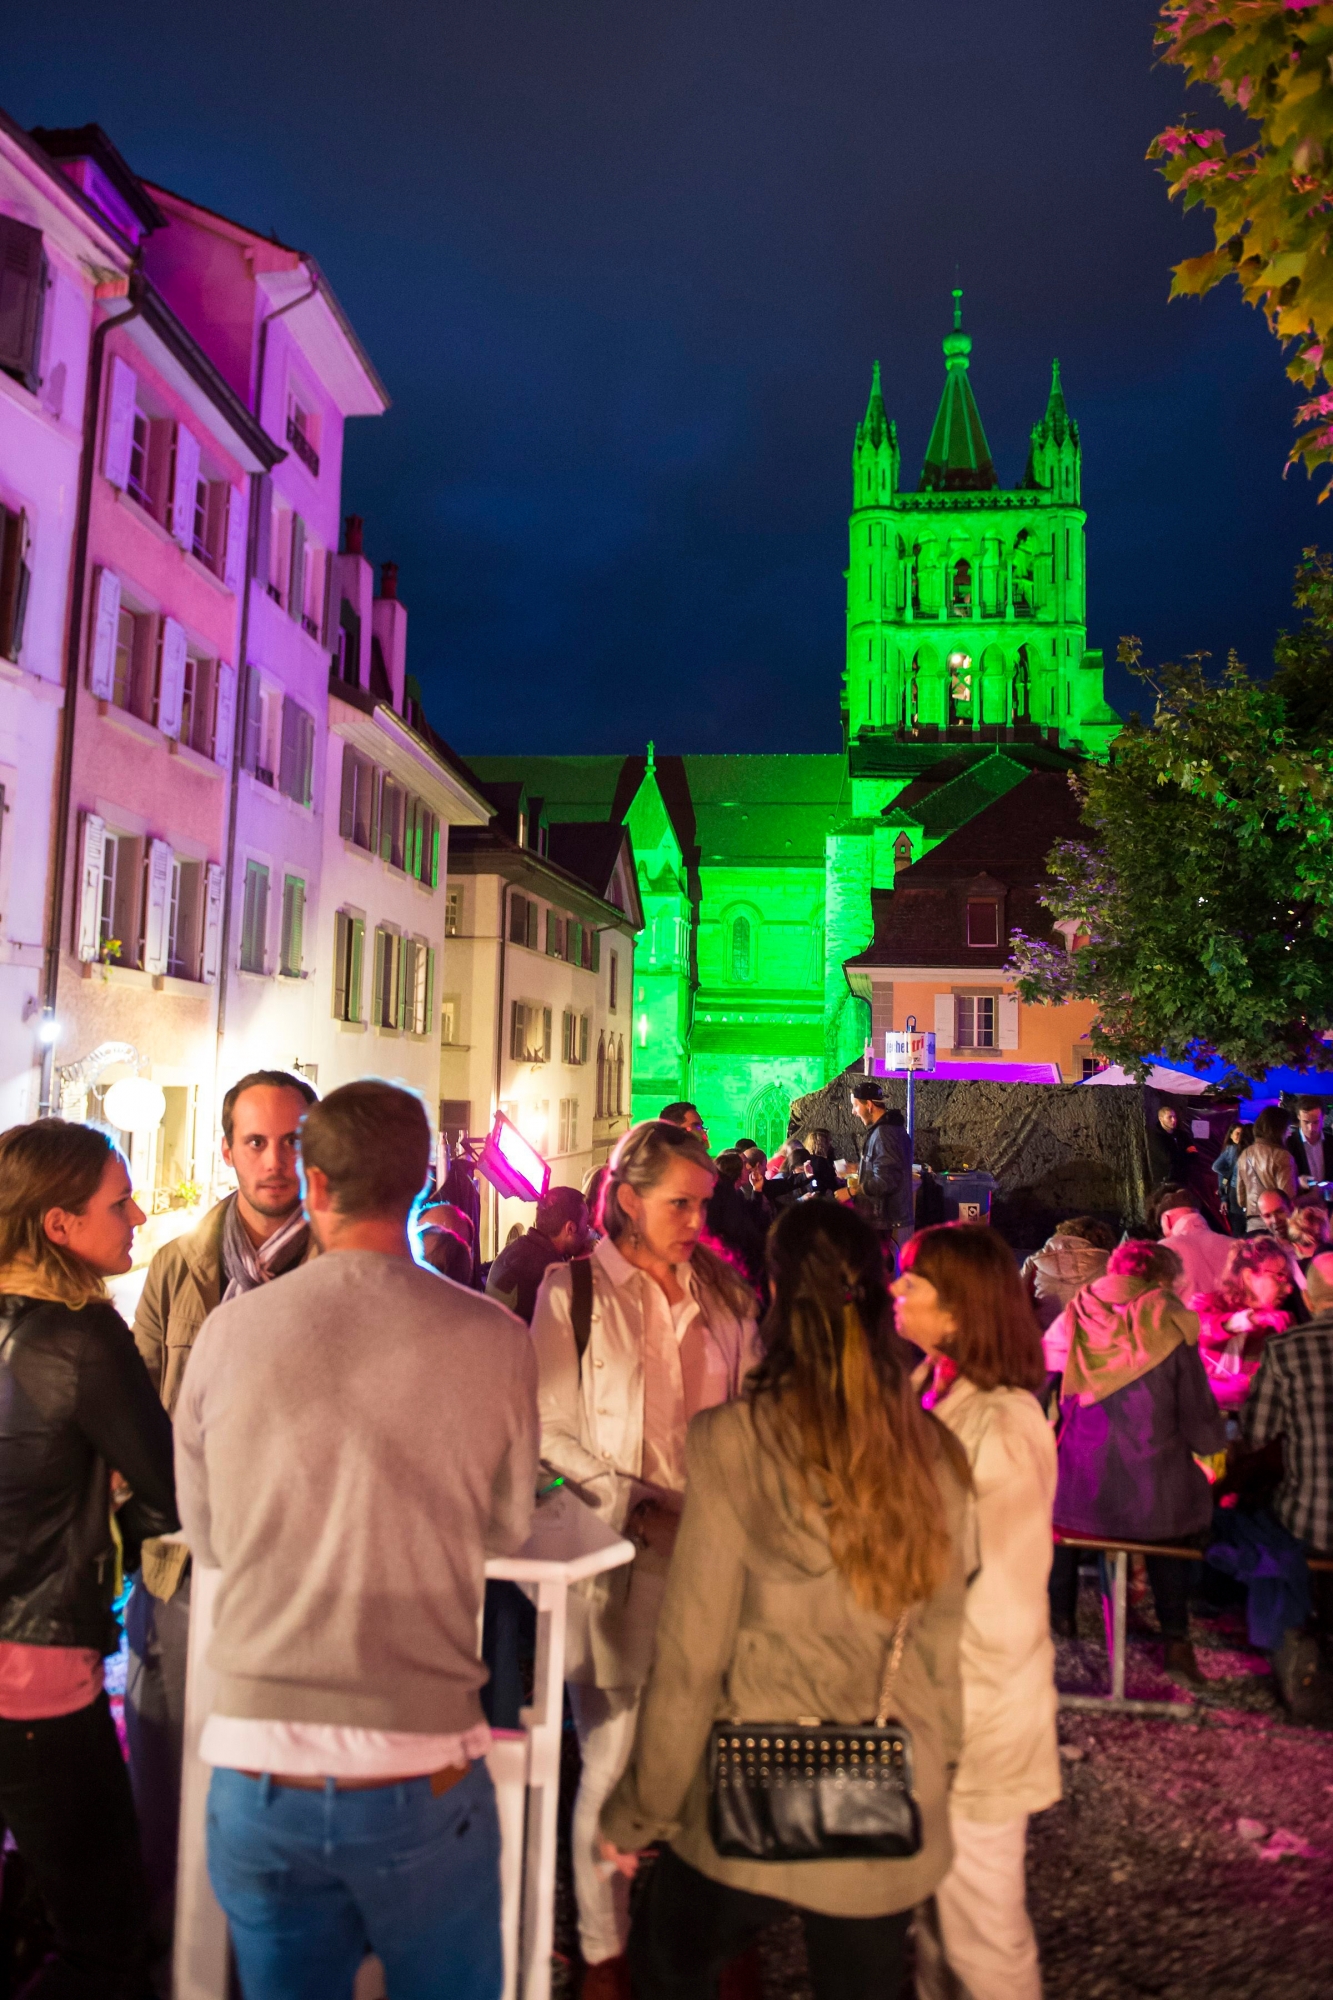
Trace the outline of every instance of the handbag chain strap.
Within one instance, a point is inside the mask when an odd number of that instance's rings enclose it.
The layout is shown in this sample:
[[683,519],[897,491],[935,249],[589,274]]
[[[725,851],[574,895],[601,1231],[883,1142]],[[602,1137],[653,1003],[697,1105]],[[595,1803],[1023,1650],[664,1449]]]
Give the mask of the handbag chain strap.
[[908,1624],[908,1615],[905,1611],[897,1621],[891,1642],[880,1691],[878,1708],[875,1720],[877,1728],[886,1727],[893,1688],[901,1663],[906,1640]]

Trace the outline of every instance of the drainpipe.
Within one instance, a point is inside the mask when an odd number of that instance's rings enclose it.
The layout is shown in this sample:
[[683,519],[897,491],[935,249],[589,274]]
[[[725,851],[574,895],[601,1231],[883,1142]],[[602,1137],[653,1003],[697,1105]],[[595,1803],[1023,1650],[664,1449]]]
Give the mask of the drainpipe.
[[[230,954],[234,904],[234,879],[237,836],[239,784],[244,748],[249,679],[248,634],[258,538],[258,499],[262,474],[251,474],[250,501],[238,650],[237,698],[229,788],[228,814],[219,959],[215,1054],[214,1102],[219,1105],[223,1050],[229,989]],[[261,424],[268,323],[307,302],[320,290],[317,275],[306,293],[265,315],[260,324],[253,414]]]
[[39,1117],[51,1114],[55,1059],[55,1041],[63,907],[67,869],[73,755],[92,490],[102,390],[104,348],[109,332],[141,314],[146,283],[137,265],[129,272],[129,311],[104,320],[93,330],[85,404],[83,447],[75,538],[54,823],[51,889],[47,922],[41,1026],[43,1037],[40,1084]]
[[[495,1112],[500,1111],[505,1017],[505,983],[506,957],[509,923],[509,901],[513,884],[507,881],[502,884],[500,915],[500,932],[498,944],[498,983],[499,1001],[496,1046],[495,1081]],[[501,1247],[498,1240],[499,1215],[498,1211],[499,1191],[492,1187],[492,1256],[498,1256]]]

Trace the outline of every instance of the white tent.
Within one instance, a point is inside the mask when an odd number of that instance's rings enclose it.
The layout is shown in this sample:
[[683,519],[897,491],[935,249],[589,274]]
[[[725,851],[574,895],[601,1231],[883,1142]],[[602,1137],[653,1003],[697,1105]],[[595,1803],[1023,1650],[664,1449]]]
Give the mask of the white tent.
[[1213,1087],[1207,1079],[1154,1065],[1144,1079],[1130,1075],[1120,1066],[1114,1065],[1081,1080],[1084,1085],[1127,1085],[1140,1083],[1159,1092],[1185,1096],[1199,1096]]

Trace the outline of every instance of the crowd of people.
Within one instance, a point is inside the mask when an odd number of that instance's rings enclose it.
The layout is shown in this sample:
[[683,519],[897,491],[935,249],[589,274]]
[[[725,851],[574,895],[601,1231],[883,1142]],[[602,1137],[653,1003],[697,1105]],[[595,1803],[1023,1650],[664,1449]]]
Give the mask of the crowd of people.
[[[1293,1141],[1277,1108],[1230,1135],[1211,1190],[1174,1113],[1157,1120],[1148,1234],[1071,1216],[1024,1265],[986,1224],[918,1225],[910,1134],[872,1077],[850,1087],[860,1157],[845,1158],[824,1128],[796,1133],[772,1160],[745,1135],[714,1154],[698,1107],[680,1102],[628,1131],[587,1189],[555,1188],[486,1268],[463,1187],[433,1185],[429,1121],[413,1094],[369,1079],[318,1097],[302,1078],[256,1071],[226,1095],[221,1148],[236,1188],[151,1261],[131,1332],[107,1299],[141,1222],[124,1162],[104,1131],[51,1118],[0,1135],[0,1814],[49,1916],[52,1948],[27,1991],[50,2000],[138,2000],[169,1994],[192,1564],[220,1571],[210,1658],[218,1687],[198,1752],[211,1769],[207,1859],[245,2000],[334,2000],[373,1950],[395,1999],[497,2000],[502,1980],[498,1815],[486,1763],[492,1725],[518,1721],[526,1599],[485,1579],[485,1559],[523,1546],[541,1493],[558,1483],[634,1546],[634,1560],[571,1592],[565,1670],[581,1768],[570,1833],[585,2000],[744,2000],[758,1991],[753,1941],[780,1914],[800,1914],[816,2000],[898,1995],[1036,2000],[1042,1988],[1025,1887],[1027,1820],[1059,1799],[1054,1640],[1076,1631],[1082,1540],[1143,1549],[1168,1672],[1198,1682],[1189,1615],[1203,1563],[1247,1596],[1250,1627],[1296,1714],[1323,1713],[1330,1600],[1308,1558],[1333,1546],[1333,1255],[1327,1251],[1322,1112],[1303,1103]],[[102,1681],[127,1577],[126,1764]]]

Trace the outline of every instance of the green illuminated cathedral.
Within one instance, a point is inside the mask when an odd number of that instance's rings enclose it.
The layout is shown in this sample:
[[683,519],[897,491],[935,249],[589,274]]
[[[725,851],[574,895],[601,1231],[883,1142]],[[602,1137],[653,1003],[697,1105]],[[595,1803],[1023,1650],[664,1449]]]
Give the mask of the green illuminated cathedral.
[[470,762],[482,782],[523,785],[534,842],[542,824],[612,818],[631,830],[645,914],[633,992],[633,1113],[642,1118],[676,1097],[698,1102],[716,1147],[744,1131],[771,1147],[784,1137],[791,1098],[819,1086],[862,1052],[871,1014],[843,968],[875,942],[876,917],[899,875],[1038,770],[1068,770],[1085,756],[1101,756],[1120,725],[1103,694],[1101,653],[1086,650],[1085,539],[1079,431],[1066,406],[1057,363],[1018,485],[1001,487],[969,379],[970,345],[955,292],[953,329],[944,338],[945,385],[915,490],[903,487],[897,430],[885,406],[878,363],[853,449],[841,754],[584,757],[475,757]]

